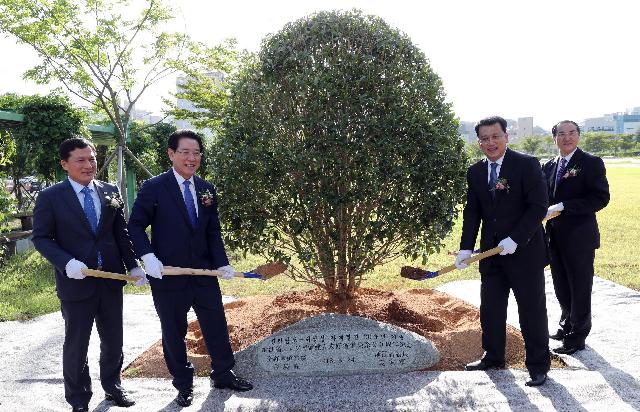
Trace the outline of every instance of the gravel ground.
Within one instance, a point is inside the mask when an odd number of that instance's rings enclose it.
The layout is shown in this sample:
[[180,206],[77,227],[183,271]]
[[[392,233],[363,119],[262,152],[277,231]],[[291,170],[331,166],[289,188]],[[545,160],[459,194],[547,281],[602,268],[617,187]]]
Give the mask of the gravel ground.
[[[229,391],[210,390],[208,378],[196,378],[194,404],[185,410],[230,411],[245,411],[422,410],[491,410],[632,411],[640,408],[640,293],[596,277],[594,284],[593,315],[594,328],[587,341],[587,349],[563,358],[569,367],[550,371],[548,383],[538,389],[524,386],[528,374],[523,370],[507,370],[486,372],[415,372],[396,375],[369,375],[359,376],[267,379],[253,381],[256,387],[253,391],[239,394]],[[64,400],[61,366],[63,323],[59,312],[24,322],[0,322],[0,411],[54,411],[70,409]],[[125,295],[125,365],[160,338],[160,328],[150,296]],[[138,403],[126,411],[169,411],[182,409],[172,402],[176,392],[168,379],[126,379],[123,385]],[[95,411],[120,410],[104,400],[97,376],[99,340],[92,335],[89,358],[94,394],[90,407]],[[479,305],[479,281],[462,281],[445,284],[438,289]],[[547,297],[551,331],[555,329],[559,309],[554,297],[549,273],[547,276]],[[508,322],[518,327],[516,306],[512,299],[509,306]],[[559,346],[559,342],[551,341],[552,347]]]

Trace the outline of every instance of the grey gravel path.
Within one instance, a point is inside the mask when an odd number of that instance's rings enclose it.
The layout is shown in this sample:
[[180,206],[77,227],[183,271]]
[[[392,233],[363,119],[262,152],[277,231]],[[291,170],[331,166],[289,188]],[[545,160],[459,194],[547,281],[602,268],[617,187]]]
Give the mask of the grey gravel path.
[[[283,378],[254,381],[256,388],[250,392],[239,394],[228,391],[210,390],[207,378],[196,378],[195,403],[185,411],[313,411],[450,410],[472,411],[483,410],[553,411],[640,411],[640,293],[596,277],[594,284],[594,328],[587,342],[587,349],[565,359],[570,367],[551,371],[547,384],[537,389],[523,386],[528,374],[523,370],[509,370],[486,372],[416,372],[397,375],[374,375],[318,378]],[[0,327],[0,411],[54,411],[71,409],[65,404],[61,376],[62,320],[58,312],[25,322],[3,322]],[[172,401],[176,392],[168,379],[128,379],[123,383],[138,404],[128,409],[113,407],[103,400],[103,394],[96,376],[99,340],[92,336],[89,358],[94,392],[90,407],[95,411],[117,410],[138,411],[166,411],[181,410]],[[150,296],[126,295],[125,300],[125,363],[129,362],[160,337],[160,330]],[[479,305],[479,281],[462,281],[445,284],[438,289]],[[547,297],[551,330],[555,330],[559,310],[547,273]],[[515,302],[511,301],[508,322],[518,327]],[[560,345],[552,340],[552,347]]]

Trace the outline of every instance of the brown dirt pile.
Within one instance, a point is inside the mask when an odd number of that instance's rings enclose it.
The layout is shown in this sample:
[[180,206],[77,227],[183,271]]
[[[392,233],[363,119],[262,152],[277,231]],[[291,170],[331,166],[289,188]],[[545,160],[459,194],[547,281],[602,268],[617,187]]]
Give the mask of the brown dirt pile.
[[[256,296],[240,299],[225,305],[231,343],[234,351],[240,350],[293,323],[316,314],[330,312],[361,316],[395,325],[422,335],[433,342],[440,352],[441,360],[430,370],[463,370],[465,364],[479,358],[482,354],[479,312],[477,308],[459,299],[442,292],[429,289],[415,289],[404,291],[388,292],[362,288],[355,299],[341,304],[330,302],[325,294],[317,290],[288,293],[276,296]],[[163,358],[161,340],[139,356],[127,369],[125,376],[146,377],[170,377]],[[189,324],[187,336],[188,355],[199,376],[207,376],[210,370],[210,361],[197,320]],[[521,332],[507,324],[507,340],[506,357],[507,367],[524,368],[524,346]],[[563,366],[555,359],[552,367]]]

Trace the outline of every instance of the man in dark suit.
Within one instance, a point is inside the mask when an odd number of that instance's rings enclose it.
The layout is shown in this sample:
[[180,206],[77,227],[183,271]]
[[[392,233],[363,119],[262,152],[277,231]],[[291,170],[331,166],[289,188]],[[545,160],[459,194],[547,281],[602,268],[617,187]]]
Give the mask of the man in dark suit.
[[570,355],[585,348],[585,340],[591,329],[591,296],[593,283],[595,250],[600,246],[600,239],[596,216],[596,212],[602,209],[608,204],[610,197],[605,168],[602,159],[585,152],[577,147],[580,137],[580,128],[574,121],[564,120],[553,126],[552,131],[554,141],[559,149],[559,156],[544,164],[543,171],[547,181],[550,205],[547,213],[562,212],[559,216],[547,222],[546,229],[549,245],[551,270],[555,292],[561,308],[560,327],[550,338],[563,341],[562,346],[554,350],[557,353]]
[[548,345],[548,331],[543,269],[547,263],[547,257],[541,221],[545,216],[548,204],[546,187],[537,158],[507,149],[508,138],[506,121],[500,117],[490,117],[480,121],[475,128],[479,144],[486,158],[470,166],[467,173],[467,196],[463,214],[463,226],[459,252],[456,259],[456,266],[461,269],[468,266],[462,261],[470,256],[476,242],[478,232],[482,223],[480,246],[483,251],[498,246],[503,248],[501,254],[480,260],[481,286],[481,301],[480,312],[482,331],[482,345],[485,353],[481,360],[466,365],[466,370],[484,370],[504,367],[505,357],[507,307],[509,290],[513,290],[518,306],[519,319],[526,350],[525,362],[531,378],[525,385],[536,386],[544,384],[550,365],[550,357]]
[[[217,269],[223,271],[225,280],[233,278],[235,270],[229,265],[222,238],[214,187],[194,174],[200,166],[202,151],[202,141],[199,135],[190,130],[179,130],[168,136],[168,155],[173,165],[172,169],[145,182],[141,188],[134,204],[129,222],[129,229],[136,252],[141,256],[150,279],[154,303],[161,323],[164,355],[167,366],[173,377],[173,385],[179,391],[175,401],[181,406],[189,406],[193,398],[193,366],[187,359],[185,340],[187,329],[187,312],[193,307],[199,322],[207,348],[212,359],[210,377],[214,387],[243,391],[252,389],[252,385],[246,380],[236,376],[231,369],[235,362],[229,339],[221,294],[217,278],[205,276],[162,276],[163,264],[185,268]],[[151,225],[151,243],[144,231]]]
[[100,338],[100,380],[107,399],[113,401],[119,406],[129,407],[135,403],[126,396],[121,386],[120,374],[123,361],[123,291],[124,281],[87,277],[82,273],[82,269],[95,268],[110,272],[125,273],[125,267],[131,270],[131,274],[144,280],[144,271],[138,267],[127,229],[122,207],[123,203],[116,186],[94,179],[97,168],[94,145],[82,138],[66,139],[60,146],[59,151],[62,166],[68,173],[68,179],[40,192],[36,201],[33,220],[33,242],[36,248],[55,268],[57,294],[61,302],[61,310],[65,323],[65,339],[63,349],[63,370],[66,401],[77,411],[88,410],[88,404],[92,394],[87,355],[92,326],[95,321]]

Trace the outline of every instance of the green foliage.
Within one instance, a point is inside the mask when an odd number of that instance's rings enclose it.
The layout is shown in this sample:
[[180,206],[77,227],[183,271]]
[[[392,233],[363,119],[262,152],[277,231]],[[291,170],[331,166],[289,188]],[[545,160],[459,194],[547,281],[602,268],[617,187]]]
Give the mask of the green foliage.
[[178,57],[186,38],[182,35],[161,32],[164,23],[172,18],[170,10],[159,1],[147,0],[141,5],[131,6],[128,0],[54,0],[45,2],[38,0],[0,0],[0,31],[13,35],[22,43],[34,49],[42,59],[42,63],[25,73],[25,77],[40,83],[60,82],[72,93],[106,114],[122,136],[124,136],[132,107],[138,99],[149,86],[172,72],[165,64],[169,59]]
[[477,142],[470,142],[465,144],[465,151],[467,156],[469,160],[469,164],[472,164],[478,161],[483,158],[484,158],[484,154],[480,148]]
[[22,192],[15,190],[19,185],[19,179],[26,176],[35,175],[49,182],[55,180],[55,173],[59,163],[57,148],[62,141],[74,135],[83,135],[88,136],[88,131],[83,123],[84,115],[82,111],[74,108],[67,97],[55,92],[46,96],[35,95],[31,96],[23,96],[12,94],[7,94],[0,96],[0,110],[10,110],[24,115],[24,126],[5,131],[2,135],[9,135],[11,139],[9,152],[10,156],[0,168],[7,175],[12,176],[14,183],[14,190],[18,203],[19,209],[23,206]]
[[286,25],[283,30],[265,39],[257,60],[250,61],[234,82],[226,114],[224,135],[216,142],[213,154],[222,220],[228,227],[227,245],[289,263],[300,262],[289,267],[295,277],[312,283],[342,298],[349,297],[360,283],[362,276],[381,264],[402,255],[424,258],[438,249],[442,240],[451,229],[456,215],[456,205],[463,199],[466,158],[457,131],[458,126],[445,95],[440,78],[433,72],[422,52],[405,36],[379,18],[354,12],[322,12]]
[[217,135],[220,129],[224,112],[226,108],[229,95],[229,88],[228,79],[237,72],[239,64],[250,60],[252,55],[237,50],[235,40],[228,40],[220,44],[212,47],[199,43],[191,43],[190,52],[193,58],[186,60],[175,60],[170,63],[173,67],[184,74],[180,89],[175,96],[178,99],[186,99],[194,104],[194,110],[177,107],[177,103],[166,100],[165,101],[171,108],[170,114],[176,118],[189,120],[196,127],[200,129],[208,129]]
[[[137,122],[132,124],[129,136],[132,142],[127,146],[154,176],[169,169],[171,166],[167,153],[167,137],[176,130],[175,126],[165,123],[158,123],[151,125],[145,125]],[[138,185],[148,178],[135,162],[126,156],[125,160],[128,166],[133,166],[135,170]]]
[[611,141],[613,135],[605,133],[585,133],[581,134],[579,146],[586,151],[592,153],[601,155],[608,153],[611,147]]
[[[173,18],[171,10],[164,5],[161,0],[147,0],[140,2],[125,0],[0,0],[0,31],[14,36],[20,43],[30,46],[41,57],[41,63],[25,73],[25,78],[44,84],[59,83],[94,109],[103,112],[115,127],[119,145],[126,148],[126,135],[134,106],[149,87],[176,71],[168,62],[182,59],[184,51],[188,53],[189,38],[184,34],[163,32],[166,23]],[[121,193],[126,193],[126,183],[122,176],[118,176]]]
[[55,290],[55,280],[52,266],[34,250],[24,254],[14,255],[4,264],[0,268],[0,307],[0,321],[26,319],[55,311],[59,308],[59,302]]
[[542,138],[537,136],[529,136],[525,137],[518,142],[519,148],[524,152],[530,154],[534,156],[541,152],[544,143]]

